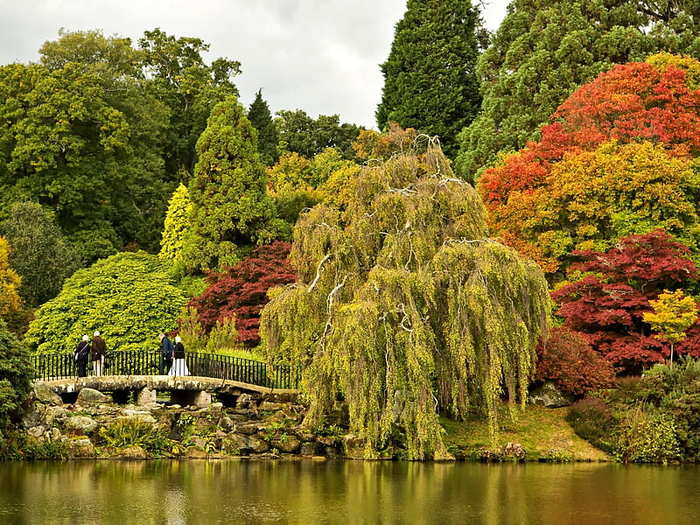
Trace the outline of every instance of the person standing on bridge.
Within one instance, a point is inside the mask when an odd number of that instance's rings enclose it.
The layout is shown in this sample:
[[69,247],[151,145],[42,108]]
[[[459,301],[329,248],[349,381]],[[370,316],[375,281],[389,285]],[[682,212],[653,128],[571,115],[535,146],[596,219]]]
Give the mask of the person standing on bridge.
[[93,372],[95,376],[101,376],[103,372],[105,355],[106,353],[106,342],[102,339],[99,331],[95,331],[92,341],[91,350],[92,363],[93,367]]
[[171,369],[173,362],[174,346],[165,333],[159,333],[160,347],[160,356],[159,371],[160,375],[165,375]]
[[74,351],[74,357],[76,364],[78,377],[87,377],[87,364],[89,359],[90,349],[89,337],[87,335],[83,335],[81,340],[76,347]]
[[173,355],[174,357],[173,365],[169,373],[170,376],[186,376],[190,375],[187,366],[185,356],[185,349],[180,336],[176,336],[175,340],[176,342]]

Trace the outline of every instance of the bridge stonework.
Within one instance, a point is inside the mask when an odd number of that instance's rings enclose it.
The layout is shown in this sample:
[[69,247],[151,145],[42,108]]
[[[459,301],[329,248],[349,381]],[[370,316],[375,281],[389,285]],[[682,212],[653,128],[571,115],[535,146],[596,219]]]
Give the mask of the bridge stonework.
[[289,399],[295,398],[299,391],[292,389],[276,389],[230,380],[207,377],[189,376],[182,377],[161,375],[117,375],[113,376],[93,376],[89,377],[36,380],[36,385],[40,384],[65,400],[80,394],[83,389],[105,393],[111,393],[115,401],[123,400],[133,397],[137,405],[148,405],[156,402],[158,392],[169,392],[173,403],[196,406],[201,408],[210,405],[213,396],[223,400],[228,399],[231,404],[243,394],[250,394],[264,398],[271,397]]

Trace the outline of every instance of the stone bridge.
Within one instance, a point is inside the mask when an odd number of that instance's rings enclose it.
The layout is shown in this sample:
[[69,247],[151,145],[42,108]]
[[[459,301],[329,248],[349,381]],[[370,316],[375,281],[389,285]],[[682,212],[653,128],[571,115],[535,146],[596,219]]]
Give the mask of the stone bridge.
[[147,405],[157,403],[158,392],[167,392],[170,396],[170,402],[181,406],[190,405],[201,407],[207,407],[214,397],[225,406],[234,406],[241,395],[248,394],[259,399],[269,399],[273,398],[287,401],[297,397],[298,390],[267,387],[231,380],[207,377],[189,376],[141,375],[107,375],[76,378],[42,379],[34,381],[40,390],[48,390],[60,396],[64,402],[72,403],[77,400],[82,390],[87,389],[83,394],[88,396],[95,392],[111,394],[113,402],[126,403],[132,399],[139,405]]

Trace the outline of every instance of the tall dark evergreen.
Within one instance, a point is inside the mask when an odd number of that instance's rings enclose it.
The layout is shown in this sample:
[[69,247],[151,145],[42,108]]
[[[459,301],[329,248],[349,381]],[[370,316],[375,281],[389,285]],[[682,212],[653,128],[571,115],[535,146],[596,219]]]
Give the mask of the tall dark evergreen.
[[279,156],[278,145],[279,138],[268,104],[263,98],[259,89],[254,100],[251,104],[248,111],[248,119],[257,131],[258,150],[262,160],[266,166],[271,166],[276,162]]
[[521,149],[529,140],[538,140],[540,127],[548,122],[553,112],[576,88],[617,64],[642,60],[660,50],[700,57],[700,3],[694,0],[513,0],[508,7],[508,13],[477,63],[483,96],[482,112],[459,136],[460,151],[456,161],[457,173],[470,181],[478,177],[481,170],[494,164],[502,153]]
[[408,0],[406,13],[396,26],[394,39],[388,59],[381,67],[385,79],[382,100],[376,111],[377,124],[383,130],[389,121],[395,121],[405,128],[411,127],[428,134],[439,136],[445,153],[452,157],[456,152],[456,134],[473,120],[479,109],[481,100],[476,72],[476,63],[479,51],[479,13],[470,0]]

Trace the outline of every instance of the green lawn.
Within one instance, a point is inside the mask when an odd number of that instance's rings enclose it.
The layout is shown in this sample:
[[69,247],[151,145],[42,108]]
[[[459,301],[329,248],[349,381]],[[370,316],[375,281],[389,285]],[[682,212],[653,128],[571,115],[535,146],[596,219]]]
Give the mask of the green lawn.
[[526,450],[526,460],[531,461],[545,460],[554,461],[606,461],[610,459],[608,455],[576,435],[565,419],[568,408],[552,409],[528,405],[524,410],[518,410],[515,421],[510,421],[506,415],[501,418],[501,429],[495,437],[495,442],[491,440],[486,422],[479,419],[457,422],[442,417],[441,422],[447,432],[446,442],[449,448],[456,456],[477,459],[484,457],[484,451],[500,453],[506,443],[518,443]]

